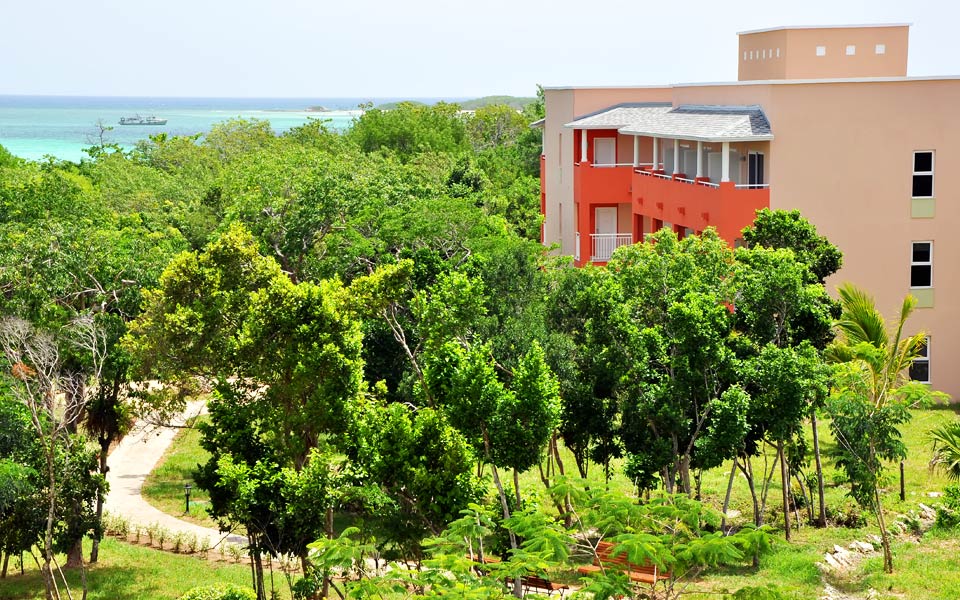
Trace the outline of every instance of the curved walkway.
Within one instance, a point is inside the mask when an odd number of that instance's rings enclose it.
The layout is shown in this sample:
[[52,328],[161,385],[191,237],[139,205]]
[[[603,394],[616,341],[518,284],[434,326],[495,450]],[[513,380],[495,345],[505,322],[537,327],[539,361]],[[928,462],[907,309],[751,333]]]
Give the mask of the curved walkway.
[[[205,537],[210,539],[212,548],[225,541],[242,545],[246,544],[246,538],[232,533],[224,534],[216,530],[184,521],[161,511],[149,504],[140,494],[145,478],[155,467],[173,440],[178,429],[174,427],[146,428],[138,426],[121,441],[108,457],[109,469],[107,476],[109,491],[105,501],[105,510],[112,514],[122,516],[132,524],[146,526],[156,523],[174,533],[193,534],[201,539]],[[188,403],[187,410],[175,420],[173,425],[182,425],[188,418],[202,413],[205,407],[203,400]]]

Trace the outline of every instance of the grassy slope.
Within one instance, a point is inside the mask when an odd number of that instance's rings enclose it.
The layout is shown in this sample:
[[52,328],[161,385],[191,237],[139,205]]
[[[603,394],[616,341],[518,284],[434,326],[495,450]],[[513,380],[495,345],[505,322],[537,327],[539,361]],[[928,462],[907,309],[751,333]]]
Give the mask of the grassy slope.
[[[208,460],[210,454],[199,446],[200,435],[198,429],[186,428],[180,430],[154,470],[147,476],[142,489],[142,496],[152,505],[162,511],[185,520],[216,529],[216,524],[206,513],[204,508],[209,500],[208,494],[197,486],[193,479],[193,471]],[[192,486],[191,495],[191,513],[185,516],[184,484],[189,482]]]
[[[195,586],[219,584],[251,585],[249,566],[209,561],[191,556],[179,555],[121,542],[109,537],[101,545],[100,562],[88,570],[88,600],[173,600]],[[39,571],[27,555],[26,573],[21,576],[11,560],[10,572],[17,574],[0,581],[0,600],[31,600],[43,598],[43,586]],[[79,570],[68,571],[68,579],[75,598],[79,598],[80,580]],[[282,581],[278,580],[278,588],[286,587]],[[288,598],[289,594],[281,591],[281,597]],[[85,552],[89,553],[89,540]]]

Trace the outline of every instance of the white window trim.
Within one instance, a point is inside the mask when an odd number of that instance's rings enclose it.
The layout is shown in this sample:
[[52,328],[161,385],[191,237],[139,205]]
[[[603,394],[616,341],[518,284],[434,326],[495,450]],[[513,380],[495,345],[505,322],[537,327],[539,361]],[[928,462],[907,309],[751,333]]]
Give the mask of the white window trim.
[[[930,266],[930,285],[926,286],[914,286],[911,281],[910,289],[931,289],[934,287],[933,282],[933,259],[934,245],[932,240],[916,240],[911,242],[910,250],[911,252],[910,260],[911,272],[911,279],[912,277],[912,267],[917,266]],[[913,252],[915,244],[929,244],[929,261],[925,262],[917,262],[913,260]]]
[[816,46],[816,56],[821,57],[827,56],[826,55],[826,46]]
[[852,44],[848,44],[850,45],[846,45],[845,52],[846,56],[855,56],[856,54],[856,46]]
[[918,383],[927,384],[931,384],[931,346],[930,344],[931,340],[930,336],[925,336],[925,342],[926,356],[915,358],[910,364],[919,362],[923,363],[925,362],[927,366],[927,380],[911,379]]
[[[927,153],[931,154],[931,171],[920,171],[912,170],[912,176],[923,175],[931,175],[931,196],[911,196],[914,198],[935,198],[935,193],[936,177],[935,179],[936,154],[934,150],[919,150],[913,152],[913,158],[912,169],[915,169],[915,163],[916,155],[920,153]],[[912,193],[913,180],[911,176],[911,195]]]
[[878,55],[885,55],[885,52],[886,48],[885,44],[876,44],[875,47],[875,54]]

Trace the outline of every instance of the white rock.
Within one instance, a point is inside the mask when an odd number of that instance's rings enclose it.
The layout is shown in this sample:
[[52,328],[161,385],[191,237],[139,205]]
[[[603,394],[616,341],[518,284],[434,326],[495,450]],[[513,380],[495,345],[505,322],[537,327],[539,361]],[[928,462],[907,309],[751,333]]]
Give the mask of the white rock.
[[830,566],[835,569],[840,569],[844,567],[834,556],[827,552],[824,556],[825,562]]

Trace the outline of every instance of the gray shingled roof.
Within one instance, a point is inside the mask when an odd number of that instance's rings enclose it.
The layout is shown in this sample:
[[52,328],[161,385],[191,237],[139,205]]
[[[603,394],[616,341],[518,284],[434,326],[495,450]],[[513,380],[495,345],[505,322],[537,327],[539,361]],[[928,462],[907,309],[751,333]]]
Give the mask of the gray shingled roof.
[[626,103],[616,105],[579,117],[574,121],[564,126],[568,128],[585,129],[618,129],[636,123],[645,121],[655,115],[660,115],[670,111],[673,106],[669,103]]
[[664,114],[661,118],[640,123],[631,123],[620,128],[620,132],[626,134],[677,138],[700,141],[717,142],[732,141],[768,140],[773,138],[771,127],[760,106],[724,106],[682,105]]
[[566,127],[581,129],[616,128],[622,134],[651,136],[709,142],[767,140],[774,139],[769,122],[760,106],[738,106],[682,105],[676,108],[659,106],[627,107],[619,105],[566,124]]

